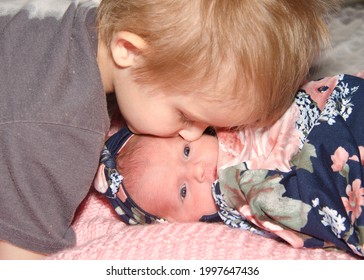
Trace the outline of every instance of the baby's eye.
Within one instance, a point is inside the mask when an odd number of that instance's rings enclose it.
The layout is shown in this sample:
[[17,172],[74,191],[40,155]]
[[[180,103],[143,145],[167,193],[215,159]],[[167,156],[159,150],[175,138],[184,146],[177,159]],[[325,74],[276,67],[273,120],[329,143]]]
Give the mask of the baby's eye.
[[182,200],[186,197],[187,193],[187,189],[185,184],[181,187],[180,191],[180,195],[182,199]]
[[188,158],[190,153],[190,147],[188,144],[184,146],[184,148],[183,152],[185,157]]

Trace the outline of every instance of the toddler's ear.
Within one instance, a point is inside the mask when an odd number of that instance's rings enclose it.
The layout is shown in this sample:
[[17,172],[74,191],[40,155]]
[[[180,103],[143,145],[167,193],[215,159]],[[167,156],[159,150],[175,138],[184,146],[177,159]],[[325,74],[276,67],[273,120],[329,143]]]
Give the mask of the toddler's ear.
[[145,41],[139,36],[133,33],[125,31],[120,31],[113,34],[110,47],[112,56],[114,61],[118,66],[123,68],[128,67],[133,65],[136,57],[137,57],[141,50],[145,49],[147,45]]

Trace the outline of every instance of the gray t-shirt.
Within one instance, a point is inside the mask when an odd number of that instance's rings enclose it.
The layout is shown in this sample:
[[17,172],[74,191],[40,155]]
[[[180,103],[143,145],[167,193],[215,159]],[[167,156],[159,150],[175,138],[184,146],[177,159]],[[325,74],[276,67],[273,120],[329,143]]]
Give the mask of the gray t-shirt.
[[49,0],[45,1],[33,0],[1,0],[0,7],[0,176],[0,240],[5,240],[24,248],[47,254],[72,246],[75,242],[75,235],[70,226],[76,210],[89,191],[97,168],[100,153],[109,124],[106,100],[96,59],[97,45],[97,37],[95,27],[96,5],[93,1],[71,0]]

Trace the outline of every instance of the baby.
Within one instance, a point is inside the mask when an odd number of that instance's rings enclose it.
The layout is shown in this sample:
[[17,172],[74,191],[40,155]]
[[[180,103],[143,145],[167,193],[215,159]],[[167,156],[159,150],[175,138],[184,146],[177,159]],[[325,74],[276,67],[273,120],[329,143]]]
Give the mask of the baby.
[[[232,165],[236,161],[247,161],[250,157],[254,158],[254,167],[262,166],[268,159],[264,151],[257,151],[261,148],[267,150],[268,146],[264,145],[264,139],[271,139],[271,143],[278,141],[275,131],[286,132],[288,136],[279,143],[280,147],[286,139],[295,138],[293,149],[287,149],[287,151],[297,152],[299,143],[292,119],[296,114],[293,106],[274,126],[264,131],[249,129],[239,131],[221,130],[217,132],[218,137],[214,136],[211,129],[203,134],[200,139],[190,142],[180,137],[166,138],[144,135],[134,135],[127,127],[123,128],[109,138],[101,160],[101,164],[95,185],[98,191],[103,193],[107,190],[106,195],[114,206],[116,211],[126,223],[131,224],[166,220],[170,222],[191,222],[216,220],[217,207],[213,198],[211,189],[217,178],[217,171],[219,167]],[[285,160],[287,155],[282,154],[280,159],[276,158],[277,165],[284,167],[290,164]],[[106,169],[109,178],[109,189],[104,175]],[[251,143],[243,144],[246,139]],[[274,153],[272,148],[267,154]],[[257,143],[258,137],[262,143]],[[104,165],[109,167],[104,170]]]
[[[212,220],[216,219],[217,207],[212,197],[211,188],[217,177],[218,144],[217,138],[206,133],[196,141],[189,142],[180,137],[169,138],[135,135],[130,132],[128,128],[122,128],[107,141],[101,160],[102,164],[95,181],[96,189],[104,193],[106,190],[106,195],[123,221],[129,224],[142,223],[165,220],[172,222],[190,222]],[[108,178],[108,183],[106,182],[105,173]]]
[[132,135],[126,128],[113,135],[106,144],[99,172],[108,182],[100,179],[97,189],[105,193],[122,219],[129,224],[148,223],[155,221],[184,222],[220,220],[231,227],[243,229],[267,236],[282,239],[296,248],[315,248],[336,247],[364,258],[364,215],[362,210],[364,203],[363,173],[364,167],[364,133],[362,108],[364,104],[364,71],[357,76],[339,75],[307,83],[296,94],[295,100],[283,116],[268,129],[246,128],[239,130],[217,130],[217,138],[206,134],[198,140],[189,142],[179,137],[167,139]]
[[[269,128],[247,128],[239,130],[227,130],[217,129],[217,138],[209,131],[196,141],[189,142],[180,137],[168,138],[162,138],[151,136],[134,135],[125,127],[110,137],[107,142],[100,160],[101,164],[95,180],[95,188],[106,195],[123,221],[129,224],[142,224],[157,221],[186,222],[218,220],[217,209],[211,189],[218,177],[217,172],[233,165],[244,163],[247,169],[266,169],[286,172],[290,170],[292,166],[291,160],[301,149],[308,135],[314,127],[319,125],[314,120],[322,121],[319,117],[327,119],[328,115],[322,113],[326,107],[331,113],[333,107],[347,104],[340,98],[347,98],[348,91],[344,90],[344,96],[339,98],[338,91],[343,85],[354,94],[358,94],[360,87],[356,86],[364,82],[361,78],[347,75],[340,75],[307,83],[297,92],[295,101],[282,117]],[[342,111],[343,116],[346,120],[350,112]],[[355,102],[353,97],[350,102]]]

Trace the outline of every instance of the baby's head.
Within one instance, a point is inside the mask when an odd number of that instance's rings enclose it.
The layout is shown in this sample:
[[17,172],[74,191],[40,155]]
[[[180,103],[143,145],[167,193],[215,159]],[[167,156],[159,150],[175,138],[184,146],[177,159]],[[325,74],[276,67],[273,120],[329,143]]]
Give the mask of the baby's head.
[[[164,219],[169,222],[196,222],[207,217],[216,217],[217,208],[212,195],[212,186],[217,177],[216,170],[218,154],[218,143],[216,137],[204,134],[201,138],[193,142],[188,142],[181,137],[167,138],[148,136],[132,135],[118,152],[116,156],[116,169],[123,177],[119,192],[116,194],[120,201],[126,201],[126,197],[148,217]],[[110,138],[120,137],[116,134]]]
[[[137,58],[131,69],[136,92],[142,90],[144,95],[148,93],[161,104],[160,100],[175,95],[177,99],[173,99],[165,105],[179,114],[181,120],[187,119],[190,128],[192,123],[198,123],[201,129],[209,125],[219,127],[230,127],[246,125],[254,125],[265,126],[274,123],[291,105],[294,95],[307,74],[311,63],[329,37],[326,21],[327,14],[337,6],[337,0],[282,0],[278,1],[264,0],[219,0],[180,0],[176,1],[154,0],[103,0],[99,6],[97,22],[101,41],[113,52],[113,46],[124,46],[126,50],[134,53]],[[141,127],[147,120],[134,112],[148,110],[139,104],[132,109],[123,108],[122,113],[133,132],[163,136],[171,136],[172,128],[168,132],[163,129],[169,125],[175,130],[179,124],[173,123],[174,117],[162,118],[165,125],[159,124],[160,130],[152,130],[151,126]],[[132,88],[125,88],[125,80],[120,79],[120,87],[126,91]],[[121,99],[119,106],[131,106]],[[121,31],[133,36],[117,36]],[[148,122],[159,119],[149,117]],[[137,123],[134,116],[143,121]]]

